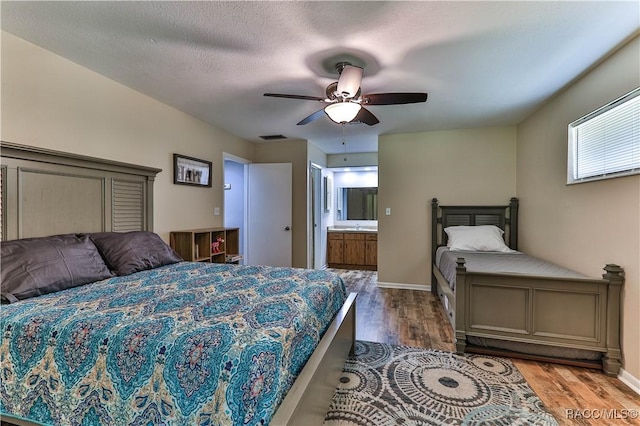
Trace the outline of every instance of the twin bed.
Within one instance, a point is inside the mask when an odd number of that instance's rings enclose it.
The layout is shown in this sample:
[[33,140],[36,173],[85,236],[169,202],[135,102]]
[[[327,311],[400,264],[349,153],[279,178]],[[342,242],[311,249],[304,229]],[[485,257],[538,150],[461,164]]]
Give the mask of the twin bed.
[[591,367],[600,366],[607,375],[617,376],[621,363],[620,338],[620,293],[624,281],[622,268],[614,264],[605,265],[603,279],[590,278],[550,263],[517,252],[517,227],[518,200],[514,197],[506,206],[441,206],[434,197],[432,204],[432,290],[441,300],[454,331],[457,352],[477,352],[507,356],[515,356]]
[[156,234],[147,231],[152,223],[153,179],[160,170],[2,143],[2,292],[0,358],[0,413],[2,420],[19,425],[61,424],[252,424],[293,425],[322,423],[355,337],[355,294],[347,295],[341,278],[330,272],[287,268],[184,262]]

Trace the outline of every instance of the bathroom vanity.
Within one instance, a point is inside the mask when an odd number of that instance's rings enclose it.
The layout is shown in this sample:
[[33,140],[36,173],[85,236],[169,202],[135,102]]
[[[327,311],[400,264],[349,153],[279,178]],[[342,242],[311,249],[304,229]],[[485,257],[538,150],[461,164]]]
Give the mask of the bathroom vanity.
[[377,270],[377,229],[373,228],[328,228],[327,241],[327,263],[330,268],[370,270]]

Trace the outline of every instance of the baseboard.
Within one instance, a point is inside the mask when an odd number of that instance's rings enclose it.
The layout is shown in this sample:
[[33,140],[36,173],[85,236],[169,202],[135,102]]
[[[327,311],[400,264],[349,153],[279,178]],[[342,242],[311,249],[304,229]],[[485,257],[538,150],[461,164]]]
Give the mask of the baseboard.
[[619,381],[620,380],[624,383],[634,391],[640,395],[640,379],[633,376],[621,367],[618,377]]
[[401,283],[397,283],[383,282],[377,281],[377,287],[384,288],[404,289],[409,290],[427,291],[431,291],[430,285],[419,284]]

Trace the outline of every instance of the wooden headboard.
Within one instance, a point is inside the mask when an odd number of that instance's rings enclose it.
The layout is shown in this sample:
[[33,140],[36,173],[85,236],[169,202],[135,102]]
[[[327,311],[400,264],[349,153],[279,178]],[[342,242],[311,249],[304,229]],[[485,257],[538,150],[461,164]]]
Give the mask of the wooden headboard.
[[8,240],[68,233],[113,231],[120,232],[139,230],[153,230],[153,185],[155,177],[162,170],[153,168],[15,144],[2,141],[0,145],[2,162],[0,166],[1,239]]
[[518,199],[514,197],[510,199],[510,204],[503,206],[439,206],[437,198],[432,198],[432,265],[435,260],[435,255],[438,247],[447,244],[447,235],[444,229],[449,226],[458,226],[495,225],[505,231],[505,242],[512,249],[517,250],[518,242]]

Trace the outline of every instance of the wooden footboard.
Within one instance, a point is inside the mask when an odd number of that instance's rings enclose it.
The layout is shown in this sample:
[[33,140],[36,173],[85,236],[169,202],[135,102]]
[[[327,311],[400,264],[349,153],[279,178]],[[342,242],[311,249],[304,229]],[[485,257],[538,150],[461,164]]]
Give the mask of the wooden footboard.
[[331,324],[277,411],[269,424],[276,426],[285,425],[319,425],[323,423],[348,355],[353,353],[355,345],[356,293],[351,293]]
[[514,274],[467,273],[464,259],[459,257],[457,269],[454,314],[454,326],[457,352],[465,352],[469,336],[507,341],[599,352],[603,353],[602,368],[606,374],[616,376],[621,365],[620,337],[620,292],[624,280],[621,267],[614,265],[607,265],[602,279],[592,279],[560,278]]

